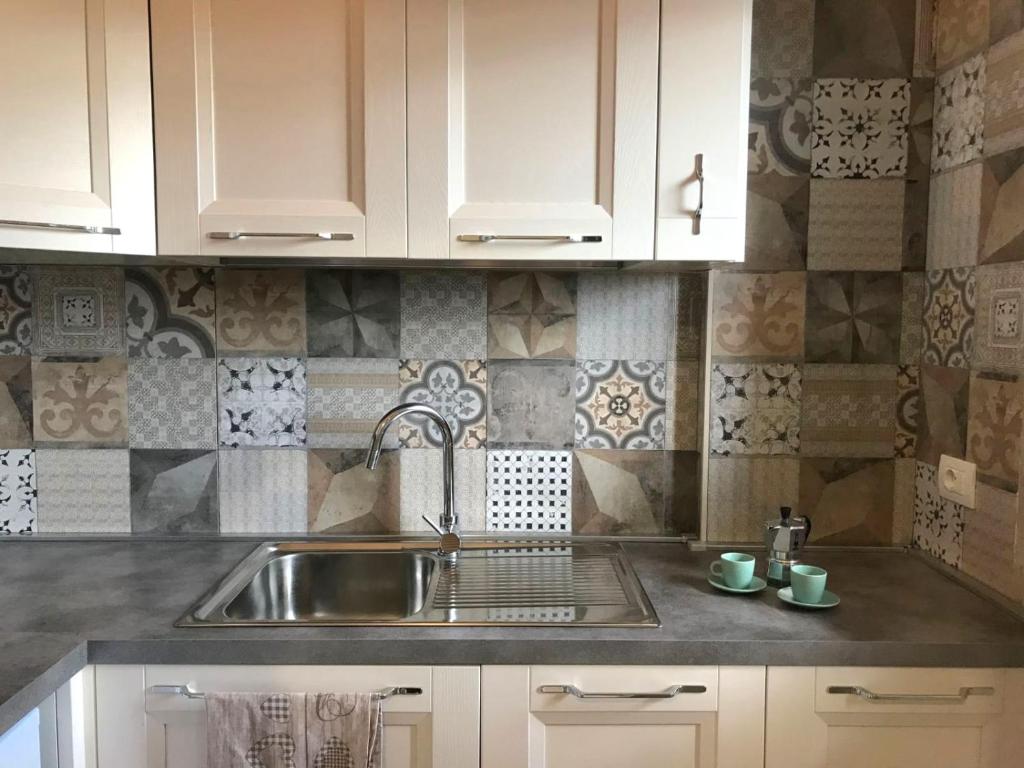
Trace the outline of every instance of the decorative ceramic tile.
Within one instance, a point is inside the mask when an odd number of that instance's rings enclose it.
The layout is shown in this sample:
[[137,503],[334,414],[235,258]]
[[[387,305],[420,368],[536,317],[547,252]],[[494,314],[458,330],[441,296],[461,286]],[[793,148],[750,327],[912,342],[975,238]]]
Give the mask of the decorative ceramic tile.
[[894,512],[894,462],[890,459],[850,458],[809,458],[801,460],[799,506],[800,512],[812,518],[811,542],[822,545],[888,545],[892,543]]
[[902,276],[903,289],[900,322],[900,346],[899,363],[916,364],[920,362],[922,348],[924,343],[923,313],[926,293],[925,276],[923,272],[905,272]]
[[932,173],[938,173],[980,158],[983,151],[983,130],[985,103],[984,97],[986,73],[984,55],[978,55],[937,77],[932,152]]
[[[892,363],[898,360],[900,338],[901,276],[899,272],[810,272],[807,278],[806,358],[810,362]],[[920,317],[920,306],[915,313]]]
[[751,61],[751,71],[756,76],[793,77],[806,77],[811,74],[814,31],[815,0],[759,0],[754,6]]
[[547,532],[572,533],[572,472],[573,460],[571,451],[503,451],[488,450],[487,455],[487,530],[503,532]]
[[122,270],[105,267],[38,267],[34,273],[35,293],[33,308],[35,325],[32,346],[34,355],[86,355],[125,354],[124,288]]
[[923,317],[925,334],[925,345],[923,351],[923,361],[933,365],[945,365],[965,368],[969,366],[973,351],[975,332],[975,270],[967,267],[926,273],[926,297]]
[[981,243],[977,260],[982,264],[1024,260],[1024,149],[1018,149],[985,159],[981,178],[980,231]]
[[848,458],[881,457],[891,458],[894,454],[897,389],[897,366],[883,365],[818,365],[806,364],[803,370],[802,403],[800,434],[800,451],[802,455],[817,457],[841,457]]
[[[309,445],[320,448],[366,448],[379,418],[399,403],[399,360],[392,359],[311,358],[307,362],[308,394],[308,419],[307,424]],[[389,433],[384,440],[387,448],[397,447],[397,434]]]
[[297,358],[222,358],[218,365],[219,419],[220,445],[230,447],[257,446],[285,447],[306,445],[306,404],[307,388],[305,362]]
[[916,35],[914,57],[914,74],[918,77],[928,77],[935,75],[934,28],[935,24],[934,17],[935,13],[934,0],[916,0]]
[[305,533],[307,524],[307,451],[283,449],[259,449],[245,451],[219,450],[219,487],[220,529],[224,533]]
[[200,359],[167,360],[146,358],[131,358],[128,365],[128,438],[130,447],[150,449],[217,448],[217,423],[210,417],[217,410],[216,360]]
[[909,458],[896,458],[894,462],[894,489],[892,541],[893,545],[906,546],[912,544],[915,500],[915,486],[916,460]]
[[723,272],[715,274],[712,312],[712,356],[723,357],[793,358],[802,356],[804,343],[805,274],[793,272],[768,274]]
[[989,40],[993,44],[1024,28],[1024,0],[989,0]]
[[814,74],[819,77],[873,77],[880,78],[909,76],[913,73],[915,33],[915,4],[906,2],[894,3],[889,0],[861,0],[855,3],[834,2],[818,3],[815,16],[814,59]]
[[215,358],[215,298],[214,269],[175,267],[156,268],[130,268],[125,270],[126,319],[129,356],[161,358]]
[[927,266],[929,270],[974,266],[978,258],[983,166],[979,163],[973,163],[941,174],[932,179],[930,187],[930,210],[928,234]]
[[30,270],[26,267],[14,266],[0,266],[0,355],[30,355],[32,343],[32,282]]
[[131,511],[132,533],[185,534],[196,533],[216,533],[219,529],[218,500],[218,459],[216,450],[130,450]]
[[485,277],[477,272],[440,272],[418,271],[402,273],[401,288],[401,356],[409,358],[453,359],[484,359],[487,353],[487,295]]
[[761,174],[771,172],[787,175],[807,175],[810,171],[810,143],[812,108],[812,83],[809,79],[755,78],[751,81],[750,112],[750,123],[748,135],[748,173]]
[[667,378],[667,367],[665,363],[653,361],[605,361],[587,360],[577,362],[575,378],[575,446],[585,448],[660,449],[665,447]]
[[45,533],[129,533],[131,528],[129,451],[117,449],[64,449],[37,449],[36,458],[38,501],[38,532]]
[[698,360],[703,358],[707,302],[707,273],[699,272],[679,274],[677,283],[676,342],[674,360]]
[[967,512],[963,537],[961,565],[964,572],[1016,601],[1022,598],[1020,581],[1015,577],[1014,568],[1015,531],[1018,526],[1018,500],[1015,494],[984,486],[978,486],[975,510]]
[[744,364],[714,364],[711,373],[710,435],[711,453],[720,455],[743,454],[797,454],[800,448],[801,371],[798,366],[791,364],[748,365]]
[[984,125],[985,153],[992,155],[1024,146],[1024,32],[1019,32],[992,46],[988,53],[986,68]]
[[306,348],[306,314],[305,285],[302,271],[289,269],[263,270],[224,269],[218,272],[216,297],[217,337],[218,350],[222,356],[237,352],[263,354],[303,354]]
[[899,365],[897,373],[897,387],[895,444],[894,451],[896,457],[905,458],[912,458],[916,456],[918,419],[920,404],[920,371],[917,365]]
[[624,274],[617,272],[581,273],[579,280],[578,340],[577,357],[583,359],[666,360],[672,357],[675,344],[673,324],[665,319],[676,317],[677,280],[670,274]]
[[969,372],[958,368],[946,368],[923,365],[920,370],[920,401],[919,405],[917,459],[937,467],[941,455],[946,454],[959,459],[965,456],[968,415],[968,394]]
[[667,423],[666,448],[678,450],[698,450],[698,429],[702,416],[701,392],[702,384],[701,364],[696,361],[672,362],[668,364]]
[[936,479],[936,468],[918,461],[917,467],[915,508],[913,542],[914,546],[927,552],[950,566],[959,567],[961,558],[964,528],[964,507],[939,497]]
[[366,451],[362,449],[328,450],[319,449],[308,452],[308,528],[310,532],[327,532],[337,534],[386,534],[399,532],[399,495],[400,489],[399,452],[385,450],[375,470],[366,469]]
[[488,275],[488,355],[492,359],[545,358],[574,358],[576,351],[576,311],[577,277],[574,273],[514,272],[497,272]]
[[36,532],[37,495],[35,451],[30,449],[0,449],[0,534],[26,534]]
[[709,461],[708,490],[708,540],[715,542],[763,542],[766,521],[778,517],[780,506],[798,508],[799,492],[800,460],[795,458],[776,457],[766,458],[728,458],[713,456]]
[[907,170],[907,138],[910,102],[910,87],[908,79],[826,79],[816,79],[814,86],[814,115],[811,156],[812,176],[824,178],[861,178],[904,177]]
[[597,449],[578,450],[573,452],[572,489],[572,508],[573,532],[578,535],[674,535],[699,533],[698,453],[694,452],[672,451],[636,451]]
[[[434,522],[438,521],[443,510],[442,485],[442,450],[431,448],[421,450],[401,452],[401,530],[411,532],[432,532],[430,526],[422,519],[424,515]],[[486,451],[456,449],[454,461],[455,473],[454,504],[461,529],[467,532],[481,532],[485,530],[486,486]]]
[[571,361],[539,360],[495,360],[488,363],[488,409],[487,432],[489,446],[511,448],[572,448],[574,440],[574,414],[576,402],[574,392],[575,364]]
[[747,176],[745,266],[752,269],[804,269],[806,265],[809,203],[809,178],[765,174]]
[[903,241],[905,181],[896,179],[812,179],[808,241],[808,269],[899,270],[903,259]]
[[916,78],[911,81],[911,108],[908,135],[908,161],[907,182],[904,187],[903,214],[903,268],[918,270],[925,269],[928,238],[934,94],[934,79]]
[[1017,376],[998,376],[990,374],[975,374],[971,376],[967,444],[967,460],[977,464],[978,481],[1016,494],[1021,466],[1021,443],[1024,424],[1024,387]]
[[93,445],[108,446],[124,446],[127,442],[127,360],[112,357],[93,360],[69,361],[56,361],[33,359],[32,368],[33,402],[33,433],[36,444],[73,444],[82,447]]
[[1024,367],[1024,261],[979,267],[977,271],[978,295],[973,364],[975,368],[984,370],[1018,372]]
[[[401,387],[400,401],[404,403],[413,402],[432,406],[444,417],[451,429],[456,448],[483,448],[487,438],[487,366],[484,360],[439,361],[401,360],[399,370]],[[443,443],[440,431],[434,423],[422,417],[413,417],[404,420],[399,426],[399,438],[403,448],[441,447]]]
[[935,47],[936,65],[939,70],[944,70],[978,51],[988,43],[989,25],[989,0],[935,0]]
[[309,357],[397,358],[400,350],[400,274],[392,271],[334,270],[307,270],[306,275],[306,307]]
[[31,447],[33,443],[33,405],[31,357],[0,357],[0,447],[14,448],[21,447]]

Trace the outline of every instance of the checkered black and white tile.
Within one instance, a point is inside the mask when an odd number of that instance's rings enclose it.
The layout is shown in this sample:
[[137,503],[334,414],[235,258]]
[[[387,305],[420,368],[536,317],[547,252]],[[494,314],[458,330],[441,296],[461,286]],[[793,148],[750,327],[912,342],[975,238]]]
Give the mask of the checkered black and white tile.
[[571,533],[572,485],[572,453],[568,451],[488,451],[487,456],[487,528],[492,531],[511,532],[550,532]]

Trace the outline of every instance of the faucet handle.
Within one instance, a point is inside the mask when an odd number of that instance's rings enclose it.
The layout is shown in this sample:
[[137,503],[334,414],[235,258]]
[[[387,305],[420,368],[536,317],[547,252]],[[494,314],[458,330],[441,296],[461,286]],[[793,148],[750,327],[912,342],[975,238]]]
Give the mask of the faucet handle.
[[438,554],[454,561],[455,556],[461,551],[461,537],[456,533],[452,531],[445,531],[437,524],[425,515],[421,515],[422,518],[440,537],[438,548]]
[[437,523],[436,523],[426,515],[421,515],[422,520],[426,522],[439,536],[444,536],[445,532],[441,529]]

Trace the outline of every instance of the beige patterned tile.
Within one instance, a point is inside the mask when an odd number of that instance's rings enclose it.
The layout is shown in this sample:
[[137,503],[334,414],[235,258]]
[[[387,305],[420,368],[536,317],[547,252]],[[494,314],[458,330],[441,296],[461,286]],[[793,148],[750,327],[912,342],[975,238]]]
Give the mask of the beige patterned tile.
[[1017,491],[1021,466],[1021,442],[1024,429],[1024,386],[1016,376],[999,376],[981,373],[972,375],[970,386],[967,446],[967,459],[977,465],[978,481],[1013,493]]
[[1015,494],[980,484],[977,490],[976,508],[966,515],[961,563],[963,571],[1006,596],[1018,601],[1024,598],[1021,581],[1016,577],[1014,559],[1015,539],[1020,523],[1019,500]]
[[127,533],[131,531],[129,450],[123,449],[62,449],[37,449],[36,454],[38,501],[38,531],[42,533]]
[[[308,404],[307,423],[308,445],[318,448],[366,448],[379,417],[399,404],[400,383],[398,359],[308,358],[307,365]],[[397,447],[397,434],[388,433],[385,444],[387,448]]]
[[906,2],[894,3],[889,0],[859,0],[855,3],[843,2],[818,2],[815,14],[814,73],[818,77],[845,77],[852,76],[881,78],[909,76],[913,73],[915,33],[915,4]]
[[224,269],[219,271],[217,278],[217,341],[219,353],[224,356],[240,352],[255,354],[303,354],[306,349],[306,316],[305,285],[302,271],[289,269],[267,270]]
[[903,277],[903,292],[902,297],[899,362],[907,364],[919,364],[924,340],[923,316],[925,296],[925,276],[923,272],[904,272]]
[[592,272],[580,274],[579,282],[578,340],[577,359],[671,360],[675,340],[672,324],[665,319],[677,317],[677,277],[670,274],[631,274]]
[[1024,370],[1024,261],[1004,264],[987,265],[977,268],[978,295],[974,339],[974,351],[973,364],[976,369],[1014,373]]
[[808,244],[808,268],[814,270],[838,269],[847,270],[899,270],[902,264],[903,244],[903,211],[905,182],[900,179],[812,179]]
[[982,157],[984,145],[984,125],[986,68],[984,55],[979,54],[936,77],[935,108],[933,126],[932,157],[932,173],[938,173]]
[[708,495],[708,540],[716,542],[763,542],[765,521],[777,517],[781,506],[798,507],[800,460],[795,458],[776,457],[766,458],[738,458],[712,457],[709,462]]
[[989,0],[935,0],[935,45],[936,67],[940,70],[944,70],[982,49],[988,43],[989,25]]
[[1015,34],[995,44],[988,52],[986,70],[985,95],[985,155],[995,155],[1024,145],[1024,31]]
[[974,266],[978,259],[983,167],[979,161],[938,175],[932,179],[930,189],[930,210],[928,230],[927,269],[932,270]]
[[221,531],[225,533],[304,533],[307,528],[307,456],[305,450],[283,449],[266,449],[232,450],[219,450],[219,495]]
[[890,459],[848,458],[802,458],[800,470],[800,490],[799,509],[813,520],[811,542],[823,545],[887,545],[892,543],[895,494],[894,461]]
[[913,537],[913,522],[915,499],[915,489],[916,461],[911,458],[899,458],[894,461],[894,493],[892,543],[896,545],[910,545]]
[[34,355],[116,355],[125,353],[124,280],[121,270],[113,267],[37,267],[34,273],[34,283],[32,351]]
[[667,421],[666,448],[678,450],[698,450],[698,426],[701,420],[701,365],[696,361],[669,363],[668,374]]
[[33,406],[31,357],[0,357],[0,448],[32,447],[33,442]]
[[802,357],[804,342],[804,320],[806,296],[805,274],[796,272],[761,273],[720,272],[715,275],[712,302],[712,325],[711,354],[716,357],[741,358],[793,359]]
[[488,357],[493,359],[542,358],[574,358],[576,354],[577,332],[576,309],[577,277],[575,273],[513,272],[497,272],[488,275]]
[[[422,519],[424,515],[435,522],[439,520],[443,507],[442,478],[442,451],[434,447],[421,450],[401,451],[400,466],[401,509],[400,514],[400,529],[405,532],[432,532],[430,526]],[[486,451],[456,449],[454,458],[455,474],[454,505],[462,531],[479,532],[485,531],[486,485]]]
[[803,373],[802,414],[800,430],[801,454],[807,456],[856,458],[863,457],[892,457],[894,452],[897,384],[896,365],[826,365],[806,364]]
[[1024,2],[1020,0],[989,0],[990,11],[989,16],[989,41],[993,44],[1021,30],[1024,25]]
[[756,76],[791,77],[806,77],[811,74],[814,31],[815,0],[759,0],[754,5],[751,62],[751,71]]
[[127,362],[124,357],[77,361],[57,361],[34,359],[32,364],[34,437],[37,445],[57,444],[110,447],[127,445]]

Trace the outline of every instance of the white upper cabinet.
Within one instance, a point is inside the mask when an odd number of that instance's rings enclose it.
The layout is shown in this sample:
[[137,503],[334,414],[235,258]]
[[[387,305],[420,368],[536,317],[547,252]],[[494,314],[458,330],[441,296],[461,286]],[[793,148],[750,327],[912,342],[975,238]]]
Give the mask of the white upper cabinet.
[[155,240],[148,8],[146,0],[0,0],[0,167],[0,247],[154,254]]
[[742,261],[744,252],[751,22],[752,0],[662,0],[656,259],[662,261],[697,260]]
[[311,0],[283,5],[276,0],[152,0],[153,63],[160,254],[180,254],[370,258],[406,256],[405,0]]
[[659,1],[653,0],[418,0],[408,3],[409,248],[411,257],[441,259],[652,259],[656,149]]

